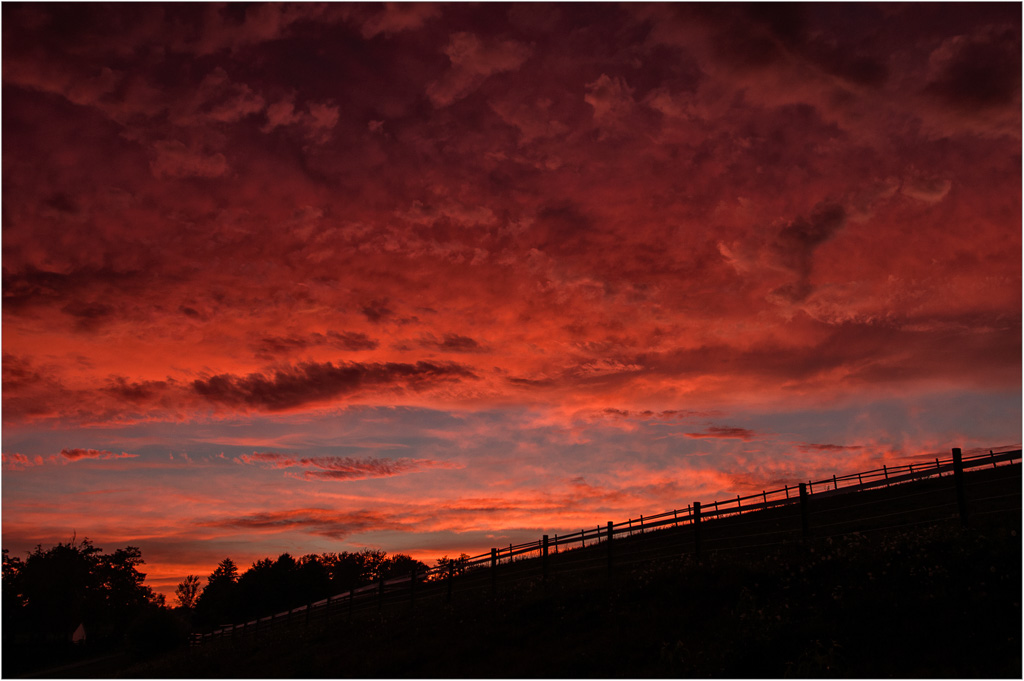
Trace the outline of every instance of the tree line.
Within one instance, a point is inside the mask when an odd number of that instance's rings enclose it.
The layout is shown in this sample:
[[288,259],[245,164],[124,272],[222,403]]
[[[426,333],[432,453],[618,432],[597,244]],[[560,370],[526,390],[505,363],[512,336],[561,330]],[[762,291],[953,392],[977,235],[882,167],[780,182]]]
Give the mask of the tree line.
[[165,607],[164,598],[144,583],[146,575],[138,569],[144,562],[139,548],[130,546],[106,553],[87,539],[73,540],[45,549],[40,544],[23,559],[12,556],[4,548],[2,567],[2,596],[4,675],[16,674],[36,666],[67,661],[88,652],[101,652],[128,645],[134,652],[147,653],[172,644],[186,634],[183,624],[175,621]]
[[223,559],[208,577],[203,587],[198,576],[190,575],[177,585],[176,598],[180,607],[189,612],[195,628],[245,621],[313,602],[384,579],[410,575],[415,568],[418,574],[427,570],[427,565],[402,553],[390,555],[380,549],[365,549],[351,552],[308,554],[296,559],[286,552],[274,560],[267,558],[256,561],[244,572],[240,573],[236,564],[229,558]]
[[[164,597],[145,584],[144,561],[139,547],[127,546],[106,554],[86,537],[44,549],[40,544],[22,560],[3,549],[2,580],[4,676],[118,649],[147,656],[186,642],[189,630],[249,620],[319,600],[384,579],[426,572],[429,566],[402,553],[390,555],[378,549],[304,555],[296,559],[287,553],[253,562],[243,573],[230,558],[223,559],[205,580],[190,574],[176,586],[177,607],[168,607]],[[439,558],[436,565],[461,572],[467,556]]]

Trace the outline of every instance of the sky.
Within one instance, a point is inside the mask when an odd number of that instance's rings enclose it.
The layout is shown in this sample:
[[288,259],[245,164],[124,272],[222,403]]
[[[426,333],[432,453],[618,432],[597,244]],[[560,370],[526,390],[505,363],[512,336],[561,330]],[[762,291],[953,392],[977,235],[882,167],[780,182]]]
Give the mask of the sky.
[[2,123],[2,540],[13,554],[86,536],[107,552],[129,544],[142,548],[148,584],[169,596],[185,574],[208,575],[225,556],[244,567],[262,557],[376,548],[424,559],[468,553],[812,479],[1021,442],[1021,12],[1019,3],[727,5],[685,4],[2,4]]

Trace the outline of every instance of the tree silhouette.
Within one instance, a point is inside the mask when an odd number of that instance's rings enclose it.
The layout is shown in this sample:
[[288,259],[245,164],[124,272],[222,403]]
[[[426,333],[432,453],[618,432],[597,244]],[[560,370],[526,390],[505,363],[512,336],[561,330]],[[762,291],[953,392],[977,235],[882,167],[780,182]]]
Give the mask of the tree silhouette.
[[381,577],[385,579],[389,579],[397,577],[404,577],[412,574],[414,569],[418,575],[426,572],[429,568],[426,564],[405,554],[396,554],[386,559],[381,568]]
[[217,567],[208,578],[207,583],[196,603],[195,612],[198,620],[210,624],[226,622],[236,611],[238,568],[228,556],[219,563]]
[[86,538],[79,542],[60,543],[48,550],[39,545],[23,560],[9,557],[5,550],[3,565],[3,622],[4,654],[13,656],[12,668],[27,664],[38,664],[42,660],[50,660],[71,643],[72,632],[83,626],[89,645],[104,645],[120,641],[140,614],[158,604],[158,600],[151,589],[144,584],[145,575],[137,569],[144,562],[139,548],[129,546],[105,555]]
[[194,607],[198,598],[201,580],[198,576],[192,575],[188,575],[177,585],[175,595],[180,607],[190,610]]
[[443,578],[443,576],[449,574],[449,570],[453,574],[462,574],[466,569],[470,556],[462,552],[458,558],[450,558],[446,555],[436,560],[437,567],[443,569],[437,578]]

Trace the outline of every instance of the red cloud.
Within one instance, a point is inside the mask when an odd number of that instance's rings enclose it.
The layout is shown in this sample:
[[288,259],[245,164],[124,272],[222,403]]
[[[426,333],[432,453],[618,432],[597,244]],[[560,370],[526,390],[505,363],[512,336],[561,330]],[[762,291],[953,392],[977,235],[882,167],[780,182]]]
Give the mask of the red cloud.
[[21,469],[28,466],[39,465],[43,463],[42,457],[38,455],[30,459],[29,457],[20,453],[12,453],[14,454],[2,453],[2,462],[13,469]]

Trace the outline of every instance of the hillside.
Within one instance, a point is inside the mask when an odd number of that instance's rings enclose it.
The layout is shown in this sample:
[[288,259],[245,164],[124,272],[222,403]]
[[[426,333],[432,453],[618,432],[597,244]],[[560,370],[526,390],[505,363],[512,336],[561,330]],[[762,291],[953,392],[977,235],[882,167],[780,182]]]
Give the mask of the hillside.
[[[301,622],[206,645],[119,670],[123,677],[677,677],[684,676],[1021,677],[1021,605],[1020,465],[972,473],[972,522],[965,528],[954,515],[940,513],[927,523],[917,517],[933,500],[949,498],[950,481],[946,478],[834,498],[818,505],[810,538],[800,540],[799,531],[771,545],[751,546],[751,526],[714,548],[713,537],[727,537],[730,518],[707,524],[701,561],[688,551],[688,528],[669,529],[616,543],[616,566],[609,578],[602,545],[554,556],[545,579],[536,560],[512,564],[492,595],[486,587],[490,581],[472,573],[456,578],[450,602],[442,585],[425,585],[415,601],[397,601],[348,613],[343,608],[327,621]],[[793,528],[792,517],[760,516],[761,534],[770,526]],[[868,499],[874,524],[863,520]]]

